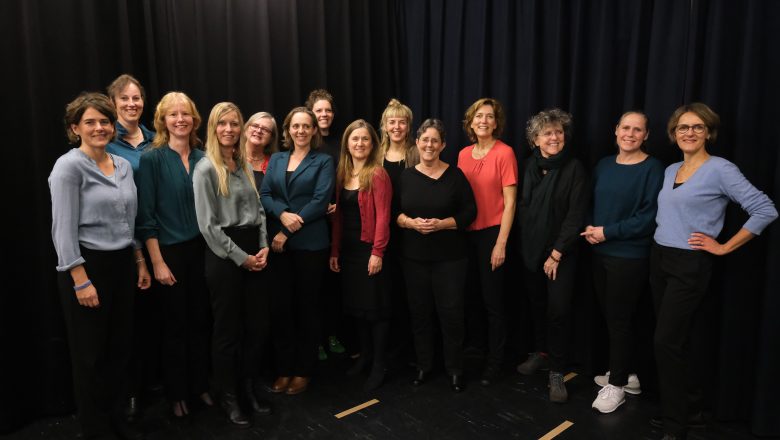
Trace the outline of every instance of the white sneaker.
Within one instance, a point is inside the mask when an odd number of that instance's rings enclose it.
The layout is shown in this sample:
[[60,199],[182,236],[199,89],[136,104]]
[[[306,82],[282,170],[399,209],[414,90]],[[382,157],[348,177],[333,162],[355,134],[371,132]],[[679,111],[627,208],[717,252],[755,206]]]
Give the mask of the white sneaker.
[[614,411],[625,402],[625,394],[623,388],[608,384],[599,391],[599,392],[591,407],[602,413],[610,413]]
[[[641,388],[639,380],[637,374],[629,374],[628,383],[622,388],[625,392],[633,395],[637,395],[641,394]],[[609,384],[609,379],[610,373],[608,370],[605,375],[595,376],[593,381],[600,386],[604,387]]]

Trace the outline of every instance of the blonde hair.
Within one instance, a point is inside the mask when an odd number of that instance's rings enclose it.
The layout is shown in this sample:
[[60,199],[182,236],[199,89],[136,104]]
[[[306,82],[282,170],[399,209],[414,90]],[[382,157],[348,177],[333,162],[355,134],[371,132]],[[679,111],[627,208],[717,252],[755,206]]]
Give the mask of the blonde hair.
[[[270,119],[272,123],[271,141],[264,147],[263,154],[269,155],[279,151],[278,143],[279,141],[278,128],[275,119],[272,114],[265,112],[257,112],[248,119],[244,125],[243,129],[244,135],[248,127],[260,119]],[[245,139],[244,143],[245,147],[249,139]]]
[[[219,120],[231,112],[235,112],[239,121],[239,127],[243,127],[243,117],[238,107],[234,104],[230,102],[220,102],[213,107],[210,113],[207,126],[206,141],[206,156],[213,164],[218,177],[218,193],[226,198],[229,194],[228,175],[228,171],[222,156],[219,142],[217,138],[216,131]],[[244,137],[243,130],[240,129],[238,142],[233,146],[233,159],[235,160],[237,167],[241,169],[248,178],[256,192],[254,181],[254,177],[247,164],[244,146]]]
[[373,176],[377,169],[382,169],[382,160],[378,149],[379,140],[375,130],[369,123],[362,119],[358,119],[350,124],[345,130],[342,137],[340,155],[336,177],[337,188],[342,188],[348,176],[353,175],[354,167],[348,145],[349,139],[352,133],[357,129],[364,128],[368,131],[372,146],[371,150],[364,166],[360,171],[358,175],[359,185],[359,190],[364,191],[370,191],[372,187],[372,182]]
[[411,134],[411,128],[413,120],[413,114],[410,108],[393,97],[389,102],[382,114],[380,122],[381,141],[380,145],[381,155],[381,161],[383,162],[391,143],[389,135],[386,129],[387,119],[394,118],[405,118],[407,121],[407,133],[405,141],[404,139],[406,149],[405,154],[405,164],[406,168],[414,166],[419,163],[419,153],[415,147],[413,137]]
[[167,113],[174,104],[183,103],[189,108],[188,110],[192,116],[193,120],[193,126],[189,136],[189,146],[193,147],[201,144],[201,140],[197,137],[197,131],[200,126],[202,119],[193,101],[185,94],[181,92],[168,92],[160,101],[156,107],[154,118],[154,125],[156,133],[153,142],[153,147],[158,148],[168,144],[170,140],[170,134],[168,131],[165,119]]

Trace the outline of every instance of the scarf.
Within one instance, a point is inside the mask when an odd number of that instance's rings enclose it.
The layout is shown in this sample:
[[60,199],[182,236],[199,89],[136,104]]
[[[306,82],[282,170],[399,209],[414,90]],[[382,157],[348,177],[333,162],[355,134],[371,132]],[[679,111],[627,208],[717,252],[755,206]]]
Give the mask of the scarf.
[[[547,251],[547,244],[552,228],[552,201],[560,174],[560,170],[569,160],[566,148],[558,154],[547,158],[542,156],[538,147],[533,150],[533,155],[529,160],[531,161],[525,170],[521,195],[521,200],[518,205],[521,231],[521,253],[526,267],[530,270],[536,272],[541,267]],[[543,170],[547,171],[546,175]]]

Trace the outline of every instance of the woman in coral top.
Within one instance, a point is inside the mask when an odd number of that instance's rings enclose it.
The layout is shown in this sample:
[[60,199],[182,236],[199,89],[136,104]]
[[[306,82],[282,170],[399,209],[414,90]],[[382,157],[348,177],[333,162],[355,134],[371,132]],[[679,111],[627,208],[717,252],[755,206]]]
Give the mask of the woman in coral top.
[[498,375],[503,358],[506,336],[506,328],[503,309],[504,272],[503,267],[506,254],[506,245],[514,217],[518,177],[517,163],[513,149],[498,139],[504,129],[504,114],[500,102],[492,98],[480,98],[467,109],[463,123],[464,129],[474,144],[464,148],[459,152],[458,165],[471,185],[477,205],[477,217],[468,228],[468,235],[471,248],[470,254],[475,257],[482,297],[488,320],[488,353],[481,380],[481,385],[488,386]]

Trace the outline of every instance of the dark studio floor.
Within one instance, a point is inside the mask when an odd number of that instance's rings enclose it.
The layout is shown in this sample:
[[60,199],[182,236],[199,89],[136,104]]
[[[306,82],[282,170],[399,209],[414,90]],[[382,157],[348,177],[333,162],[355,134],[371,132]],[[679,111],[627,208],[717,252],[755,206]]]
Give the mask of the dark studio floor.
[[[332,358],[322,363],[319,375],[314,378],[308,391],[296,396],[268,394],[268,399],[273,403],[275,415],[255,418],[253,428],[241,430],[228,425],[221,411],[215,408],[197,408],[184,420],[175,420],[169,414],[169,407],[159,395],[147,399],[145,413],[139,424],[149,439],[452,439],[539,439],[566,421],[573,423],[554,439],[661,439],[662,433],[647,422],[658,410],[657,397],[652,395],[627,396],[627,401],[614,413],[600,416],[590,408],[598,388],[590,376],[575,376],[566,383],[571,400],[565,405],[548,403],[546,373],[539,373],[530,377],[517,374],[508,362],[501,380],[489,387],[483,387],[478,383],[479,357],[468,357],[467,387],[464,393],[455,394],[450,390],[445,375],[441,371],[419,389],[409,385],[414,371],[410,366],[396,366],[389,371],[385,385],[371,394],[362,391],[364,376],[349,378],[343,374],[351,361],[345,356]],[[6,437],[10,439],[75,439],[77,429],[74,416],[39,420]],[[706,429],[691,431],[690,439],[750,439],[746,425],[710,422]],[[334,415],[376,398],[378,403],[339,419]]]

